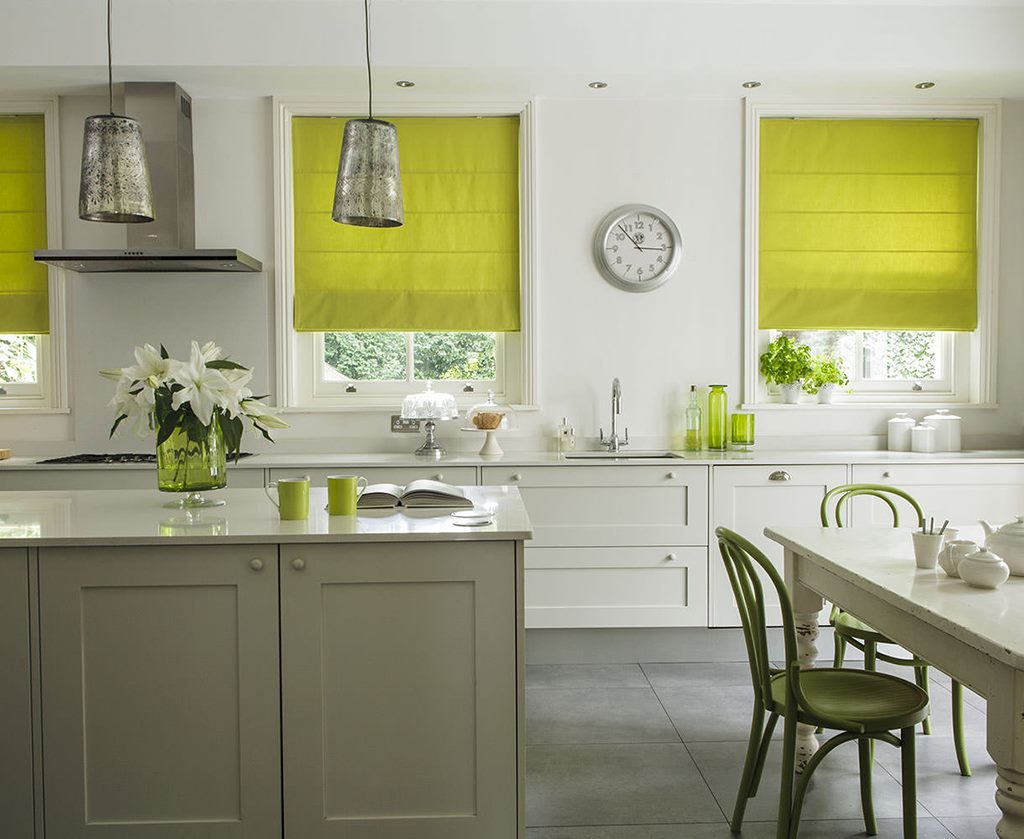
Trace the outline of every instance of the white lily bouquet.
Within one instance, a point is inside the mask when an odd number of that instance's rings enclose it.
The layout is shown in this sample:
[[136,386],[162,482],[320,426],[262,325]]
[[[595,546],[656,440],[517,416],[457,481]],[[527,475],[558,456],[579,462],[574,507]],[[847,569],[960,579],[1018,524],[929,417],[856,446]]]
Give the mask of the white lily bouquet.
[[102,375],[117,382],[116,392],[110,403],[116,414],[110,436],[127,420],[137,435],[143,436],[148,429],[156,429],[158,456],[162,446],[178,436],[186,454],[192,444],[203,446],[211,435],[222,434],[224,454],[237,460],[246,418],[268,440],[273,442],[268,429],[289,427],[276,415],[278,410],[264,403],[265,396],[254,396],[248,385],[253,375],[251,370],[226,357],[224,351],[212,341],[202,346],[193,340],[189,361],[173,360],[162,344],[159,350],[148,344],[134,348],[135,365],[119,369],[100,371]]

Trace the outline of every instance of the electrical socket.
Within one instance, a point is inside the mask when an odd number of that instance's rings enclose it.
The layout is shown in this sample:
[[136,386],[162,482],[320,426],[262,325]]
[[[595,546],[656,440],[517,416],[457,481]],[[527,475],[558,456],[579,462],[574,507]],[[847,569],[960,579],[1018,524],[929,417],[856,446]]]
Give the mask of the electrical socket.
[[391,415],[391,432],[396,433],[419,433],[420,429],[420,420],[412,419],[404,419],[399,415]]

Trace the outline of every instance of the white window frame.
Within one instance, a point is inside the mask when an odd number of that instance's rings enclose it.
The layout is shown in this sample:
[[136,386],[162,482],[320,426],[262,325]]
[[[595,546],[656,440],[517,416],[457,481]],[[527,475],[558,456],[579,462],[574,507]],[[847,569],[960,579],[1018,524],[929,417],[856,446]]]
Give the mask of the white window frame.
[[[900,404],[912,407],[937,404],[968,404],[995,408],[997,332],[999,196],[1001,137],[1001,103],[997,100],[862,101],[846,102],[795,100],[761,100],[745,99],[745,185],[744,346],[743,397],[744,407],[770,407],[781,402],[781,398],[763,382],[759,372],[759,358],[769,343],[769,331],[758,329],[758,235],[760,119],[778,117],[835,118],[970,118],[979,120],[978,231],[978,329],[972,333],[956,333],[953,337],[951,381],[939,388],[922,385],[920,392],[910,389],[913,383],[873,383],[870,389],[843,395],[843,402],[859,406]],[[800,406],[786,405],[788,411]]]
[[[294,330],[294,226],[293,222],[291,122],[294,116],[348,116],[365,111],[365,101],[331,100],[286,100],[274,98],[275,229],[276,275],[275,292],[277,404],[287,411],[375,411],[396,409],[396,397],[410,391],[409,383],[379,382],[356,382],[356,392],[350,393],[325,383],[320,375],[322,367],[322,341],[317,333],[302,333]],[[502,389],[495,397],[525,411],[537,408],[537,322],[535,225],[537,217],[535,174],[536,127],[533,104],[520,101],[493,101],[462,104],[440,103],[401,104],[392,102],[377,106],[376,111],[394,116],[520,116],[520,333],[499,333],[498,349]],[[464,394],[465,381],[435,382],[436,389],[453,389],[462,407],[480,402],[480,388]]]
[[[3,385],[8,394],[0,396],[0,414],[19,413],[68,413],[65,280],[63,270],[52,266],[47,266],[50,334],[37,336],[37,383]],[[42,99],[0,99],[0,114],[40,114],[44,119],[47,238],[47,248],[58,249],[62,246],[62,227],[58,99],[54,97]]]

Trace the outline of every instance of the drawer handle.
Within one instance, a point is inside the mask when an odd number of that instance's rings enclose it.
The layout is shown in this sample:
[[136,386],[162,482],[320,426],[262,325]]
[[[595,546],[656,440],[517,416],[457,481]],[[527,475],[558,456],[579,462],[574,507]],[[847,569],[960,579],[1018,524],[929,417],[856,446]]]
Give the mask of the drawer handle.
[[520,473],[516,473],[511,476],[511,480],[515,482],[518,482],[522,480],[522,476]]
[[433,475],[433,480],[440,481],[442,481],[444,477],[443,473],[440,472]]
[[675,553],[669,553],[665,558],[666,561],[675,561],[677,558],[677,554]]
[[790,481],[791,477],[789,473],[783,470],[778,470],[773,472],[769,475],[768,480],[772,481],[781,482]]
[[255,571],[260,571],[264,568],[264,564],[262,560],[258,558],[252,558],[249,563],[250,568]]
[[291,565],[294,570],[299,571],[303,571],[306,566],[304,559],[298,557],[291,560]]
[[672,471],[674,472],[668,472],[666,476],[666,478],[670,480],[674,480],[677,476],[676,472]]
[[890,471],[886,471],[882,473],[882,477],[888,479],[892,477],[892,473]]

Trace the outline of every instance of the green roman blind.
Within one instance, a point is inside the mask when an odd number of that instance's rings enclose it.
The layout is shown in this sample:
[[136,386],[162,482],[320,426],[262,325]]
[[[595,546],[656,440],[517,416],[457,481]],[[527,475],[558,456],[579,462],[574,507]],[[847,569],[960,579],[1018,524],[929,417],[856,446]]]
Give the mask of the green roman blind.
[[977,327],[977,258],[978,120],[967,119],[761,119],[760,126],[759,213],[758,261],[759,325],[761,329],[882,329],[972,331]]
[[404,226],[390,229],[363,228],[333,223],[331,210],[345,118],[297,117],[292,119],[292,150],[294,218],[294,328],[299,331],[518,331],[520,327],[519,214],[519,117],[475,118],[388,118],[398,130],[405,217]]
[[44,334],[49,332],[48,309],[48,275],[46,265],[33,261],[33,250],[47,247],[44,117],[40,115],[0,116],[0,334]]

